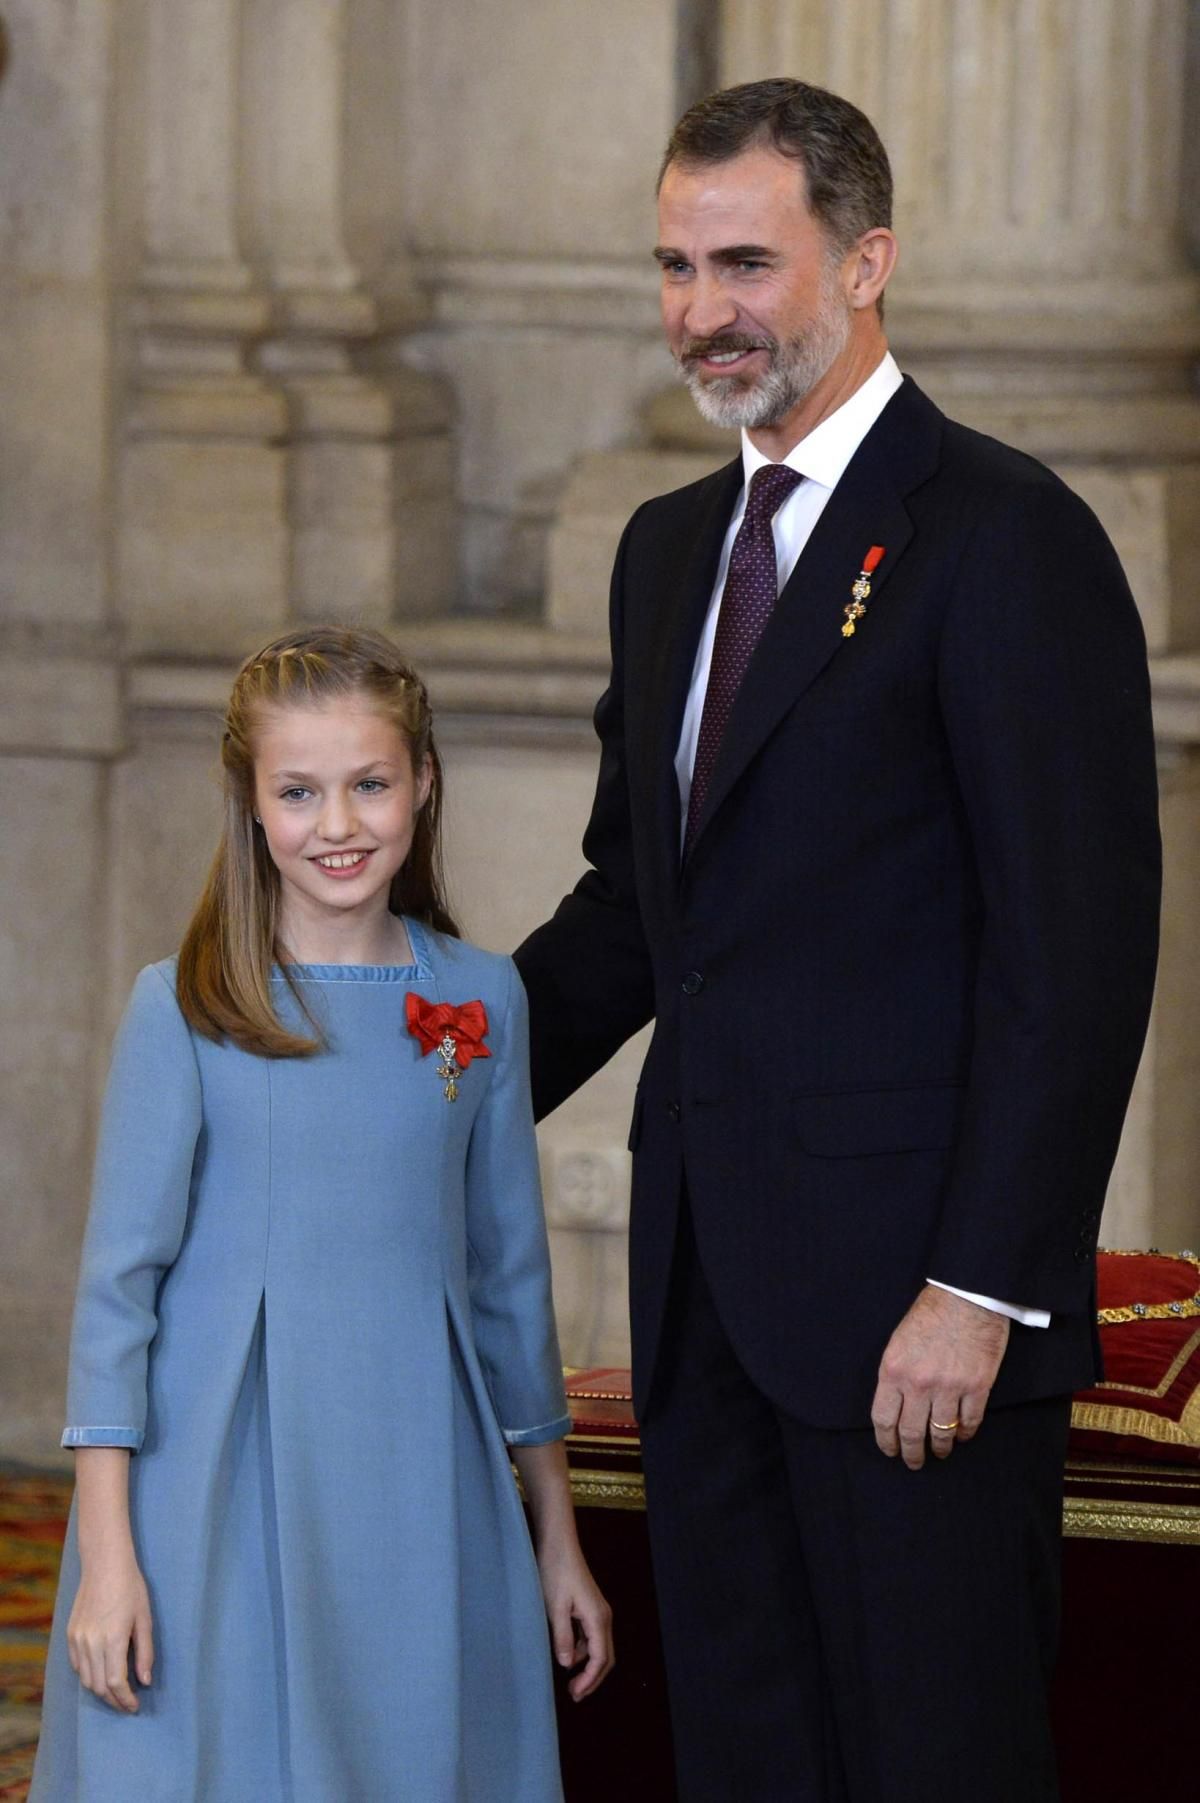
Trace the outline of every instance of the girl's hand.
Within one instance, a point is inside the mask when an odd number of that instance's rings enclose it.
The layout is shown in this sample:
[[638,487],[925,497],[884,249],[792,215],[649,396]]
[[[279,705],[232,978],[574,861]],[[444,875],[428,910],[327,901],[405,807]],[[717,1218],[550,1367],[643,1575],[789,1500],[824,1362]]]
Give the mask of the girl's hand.
[[567,1688],[576,1703],[595,1691],[615,1664],[611,1609],[596,1584],[577,1544],[557,1554],[539,1554],[539,1570],[555,1655],[560,1665],[568,1668],[583,1664],[571,1679]]
[[151,1613],[147,1588],[132,1549],[86,1563],[67,1627],[67,1642],[70,1661],[83,1686],[111,1707],[130,1714],[138,1713],[139,1702],[129,1681],[129,1658],[131,1641],[137,1678],[142,1687],[150,1685],[154,1659]]

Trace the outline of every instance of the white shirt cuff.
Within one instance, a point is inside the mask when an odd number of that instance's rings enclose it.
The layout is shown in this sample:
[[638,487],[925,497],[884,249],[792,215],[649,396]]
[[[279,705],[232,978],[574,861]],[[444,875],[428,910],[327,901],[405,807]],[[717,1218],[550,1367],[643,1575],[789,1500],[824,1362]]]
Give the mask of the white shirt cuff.
[[1043,1309],[1024,1307],[960,1289],[934,1279],[926,1279],[930,1284],[978,1305],[1005,1316],[1026,1326],[1044,1328],[1050,1325],[1051,1313]]

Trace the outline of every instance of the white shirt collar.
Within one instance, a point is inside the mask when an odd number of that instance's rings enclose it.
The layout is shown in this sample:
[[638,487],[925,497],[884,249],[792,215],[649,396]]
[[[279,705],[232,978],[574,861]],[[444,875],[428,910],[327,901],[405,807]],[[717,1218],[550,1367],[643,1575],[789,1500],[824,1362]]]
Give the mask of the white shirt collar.
[[[896,391],[902,386],[903,378],[892,353],[886,352],[878,366],[854,393],[791,449],[783,462],[820,486],[833,490],[858,447]],[[744,429],[741,436],[744,482],[746,486],[757,469],[773,461],[756,448]]]

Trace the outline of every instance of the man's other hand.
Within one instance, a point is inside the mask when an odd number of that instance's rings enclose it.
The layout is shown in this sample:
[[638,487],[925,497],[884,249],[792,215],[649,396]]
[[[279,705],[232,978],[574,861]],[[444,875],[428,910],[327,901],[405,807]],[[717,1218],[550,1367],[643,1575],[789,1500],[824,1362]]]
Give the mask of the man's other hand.
[[989,1395],[1007,1346],[1011,1323],[1007,1317],[932,1285],[925,1286],[895,1330],[883,1354],[871,1416],[878,1446],[889,1457],[901,1456],[910,1469],[919,1469],[925,1461],[927,1443],[937,1458],[946,1458],[957,1442],[971,1439],[982,1423]]

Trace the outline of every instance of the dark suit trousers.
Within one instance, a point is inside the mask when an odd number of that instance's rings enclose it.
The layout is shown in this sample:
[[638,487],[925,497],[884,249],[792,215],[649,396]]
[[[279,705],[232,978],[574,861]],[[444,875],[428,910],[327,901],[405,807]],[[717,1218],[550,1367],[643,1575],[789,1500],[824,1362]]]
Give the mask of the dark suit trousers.
[[1057,1399],[992,1411],[975,1441],[915,1473],[879,1452],[870,1431],[810,1429],[770,1403],[745,1375],[721,1325],[698,1256],[685,1204],[672,1277],[667,1328],[642,1426],[650,1531],[668,1677],[682,1803],[1052,1803],[1058,1796],[1045,1696],[1057,1638],[1062,1477],[1070,1401]]

